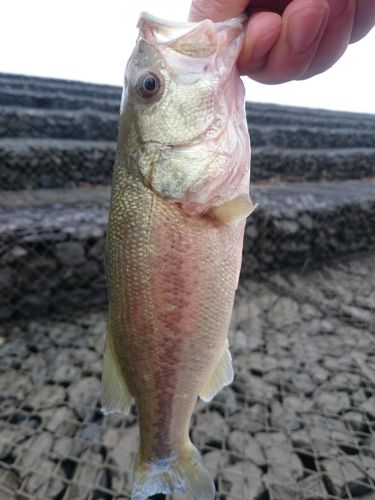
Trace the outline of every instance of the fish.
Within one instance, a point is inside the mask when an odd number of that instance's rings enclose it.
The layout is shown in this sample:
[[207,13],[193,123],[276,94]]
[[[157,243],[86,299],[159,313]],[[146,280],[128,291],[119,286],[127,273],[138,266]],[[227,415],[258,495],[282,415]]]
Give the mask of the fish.
[[135,402],[140,430],[140,446],[135,462],[131,495],[132,500],[143,500],[156,493],[191,493],[198,500],[212,500],[215,496],[215,486],[203,464],[201,455],[189,438],[189,425],[198,397],[209,402],[220,389],[233,381],[234,374],[227,337],[240,270],[246,217],[256,208],[249,196],[250,164],[250,144],[244,105],[244,88],[236,67],[236,61],[244,40],[243,17],[217,23],[207,20],[195,23],[173,23],[142,13],[138,22],[139,36],[126,68],[120,111],[117,149],[113,175],[105,254],[109,304],[108,325],[103,365],[103,413],[128,413]]

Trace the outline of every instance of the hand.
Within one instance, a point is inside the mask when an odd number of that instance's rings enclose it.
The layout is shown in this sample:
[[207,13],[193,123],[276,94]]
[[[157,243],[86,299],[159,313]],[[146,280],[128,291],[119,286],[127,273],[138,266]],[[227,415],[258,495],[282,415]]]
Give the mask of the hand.
[[297,79],[305,79],[327,70],[343,55],[349,43],[356,42],[366,35],[375,24],[375,0],[192,0],[190,20],[197,21],[207,18],[217,21],[225,20],[247,11],[250,17],[247,23],[245,41],[242,51],[238,59],[238,67],[241,74],[245,74],[262,83],[275,84]]

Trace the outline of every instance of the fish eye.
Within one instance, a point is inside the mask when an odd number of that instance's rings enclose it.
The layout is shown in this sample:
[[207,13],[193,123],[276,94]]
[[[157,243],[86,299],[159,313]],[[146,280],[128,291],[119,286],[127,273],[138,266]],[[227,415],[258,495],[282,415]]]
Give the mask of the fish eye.
[[135,87],[137,92],[142,98],[147,99],[156,96],[159,92],[162,86],[160,77],[154,72],[148,71],[138,77]]

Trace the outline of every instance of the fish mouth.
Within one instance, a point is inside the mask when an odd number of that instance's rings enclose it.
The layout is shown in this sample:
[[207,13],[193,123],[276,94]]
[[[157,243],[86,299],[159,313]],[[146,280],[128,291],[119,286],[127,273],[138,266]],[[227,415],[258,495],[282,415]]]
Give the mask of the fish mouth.
[[183,41],[184,37],[188,36],[190,42],[193,36],[198,42],[203,32],[206,36],[205,44],[208,40],[211,45],[216,46],[216,36],[222,29],[226,30],[231,27],[243,29],[243,23],[249,18],[245,13],[240,16],[216,23],[208,19],[197,22],[179,22],[161,19],[146,12],[142,12],[138,21],[137,27],[139,28],[140,37],[158,44],[162,44],[174,47],[178,41]]

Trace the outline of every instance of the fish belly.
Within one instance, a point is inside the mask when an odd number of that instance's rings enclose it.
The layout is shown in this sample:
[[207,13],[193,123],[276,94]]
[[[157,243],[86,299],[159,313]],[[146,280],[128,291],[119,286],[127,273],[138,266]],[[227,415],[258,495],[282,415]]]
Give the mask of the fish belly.
[[189,444],[188,432],[191,415],[199,393],[221,355],[225,346],[241,259],[244,221],[216,228],[208,219],[186,216],[177,204],[167,202],[139,183],[131,182],[122,198],[113,195],[107,243],[107,265],[109,272],[110,315],[109,330],[124,379],[136,403],[139,417],[141,440],[140,453],[143,461],[161,460],[181,454]]

